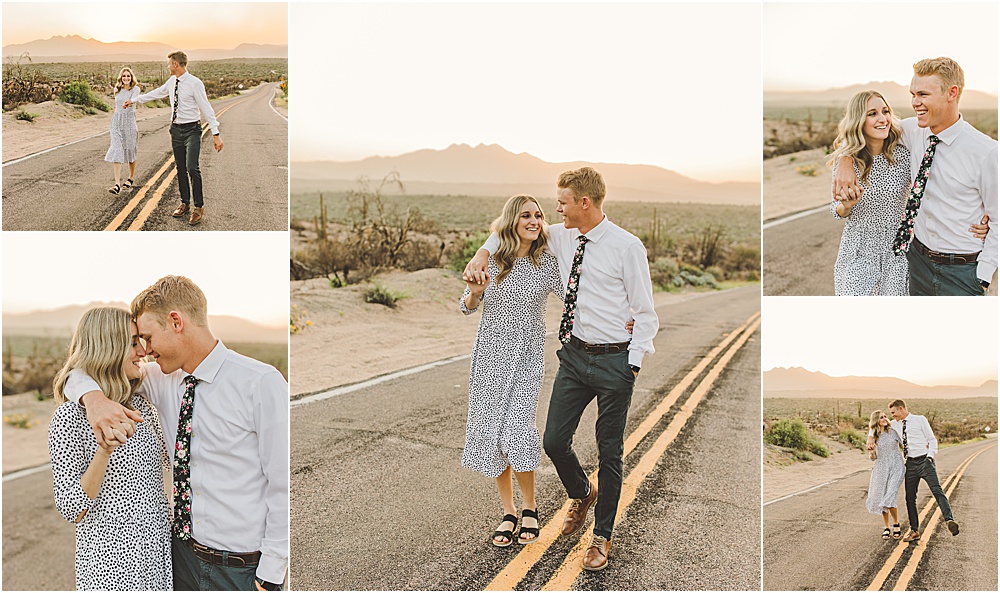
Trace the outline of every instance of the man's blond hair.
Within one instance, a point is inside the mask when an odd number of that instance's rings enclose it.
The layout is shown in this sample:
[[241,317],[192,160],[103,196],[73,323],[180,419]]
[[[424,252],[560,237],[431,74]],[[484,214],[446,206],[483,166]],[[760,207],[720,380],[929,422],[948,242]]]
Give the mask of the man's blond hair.
[[170,311],[177,311],[186,315],[189,321],[195,325],[203,327],[208,327],[207,308],[207,300],[203,292],[188,277],[170,275],[163,277],[137,295],[131,303],[130,310],[134,319],[138,319],[143,313],[150,313],[162,324],[166,324]]
[[960,99],[962,93],[964,88],[964,72],[958,63],[951,59],[946,57],[939,57],[937,58],[923,59],[913,65],[914,74],[920,76],[926,76],[935,75],[940,79],[942,91],[946,94],[951,86],[957,86],[958,90],[957,98]]
[[587,196],[595,206],[600,207],[606,194],[606,187],[602,175],[591,167],[584,167],[579,169],[564,172],[558,177],[557,187],[571,190],[575,202],[579,202],[582,197]]
[[897,399],[892,401],[889,405],[890,408],[894,408],[906,410],[906,406],[903,400],[899,399]]
[[186,67],[188,62],[187,55],[182,51],[175,51],[167,55],[167,58],[175,62],[182,67]]

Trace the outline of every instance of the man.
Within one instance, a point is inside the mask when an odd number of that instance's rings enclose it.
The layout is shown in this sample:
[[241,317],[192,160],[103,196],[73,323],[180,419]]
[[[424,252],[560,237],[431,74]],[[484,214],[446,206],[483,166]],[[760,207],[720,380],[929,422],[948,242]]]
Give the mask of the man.
[[[897,399],[890,403],[888,409],[891,416],[890,427],[902,437],[906,469],[905,478],[905,498],[909,523],[909,531],[903,541],[910,542],[917,541],[921,536],[916,498],[919,482],[922,478],[931,489],[949,529],[953,536],[959,534],[959,525],[954,519],[949,502],[940,485],[934,462],[934,458],[938,451],[938,444],[927,419],[923,416],[908,413],[904,401]],[[869,452],[875,449],[873,430],[869,430],[867,445]]]
[[[167,275],[139,294],[130,306],[147,354],[157,363],[144,365],[143,389],[157,409],[173,463],[173,569],[175,590],[279,590],[285,579],[288,556],[289,487],[288,474],[288,384],[275,368],[228,350],[209,330],[205,295],[189,278]],[[133,434],[138,416],[106,398],[85,372],[75,370],[64,391],[67,397],[84,405],[98,441]]]
[[[911,181],[923,188],[923,194],[908,203],[906,221],[914,221],[901,230],[904,239],[913,239],[901,248],[906,252],[909,268],[909,294],[919,296],[946,295],[985,295],[998,264],[998,237],[995,229],[982,242],[969,233],[970,225],[986,217],[991,221],[997,221],[998,178],[997,163],[997,142],[977,130],[961,117],[959,102],[964,86],[964,72],[955,61],[944,57],[923,60],[913,65],[914,73],[910,86],[911,103],[917,117],[902,121],[902,141],[911,152]],[[861,191],[847,157],[841,157],[834,185],[835,196],[857,197]],[[929,168],[921,164],[930,155]]]
[[[187,71],[187,55],[183,52],[177,51],[168,55],[168,69],[171,75],[164,85],[155,90],[137,97],[135,102],[140,103],[169,97],[172,108],[170,132],[181,202],[171,215],[179,218],[190,212],[189,224],[193,226],[200,223],[204,215],[202,177],[199,164],[201,137],[200,116],[204,115],[212,131],[214,148],[218,152],[222,150],[223,146],[213,108],[208,100],[203,82]],[[194,197],[194,209],[190,209],[191,193]],[[125,101],[124,107],[131,107],[132,101]]]
[[[593,536],[581,564],[588,571],[603,570],[607,565],[623,477],[624,432],[634,384],[645,355],[655,352],[652,341],[658,330],[658,319],[653,307],[651,283],[645,247],[638,238],[609,221],[601,210],[606,191],[603,177],[591,167],[565,172],[558,179],[558,210],[565,222],[548,227],[550,251],[557,257],[567,292],[559,336],[564,345],[558,352],[560,362],[548,410],[543,445],[556,468],[572,503],[561,531],[564,536],[578,532],[584,524],[588,510],[596,503]],[[571,445],[584,409],[596,396],[598,408],[596,431],[599,456],[598,485],[590,482]],[[494,233],[466,268],[466,277],[483,283],[489,255],[500,246]],[[635,319],[631,337],[625,327],[628,320]]]

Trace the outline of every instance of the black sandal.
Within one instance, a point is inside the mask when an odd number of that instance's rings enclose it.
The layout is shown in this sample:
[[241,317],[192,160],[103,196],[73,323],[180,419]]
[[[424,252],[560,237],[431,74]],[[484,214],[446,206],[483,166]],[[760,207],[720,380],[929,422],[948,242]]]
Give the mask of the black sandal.
[[[501,522],[501,526],[505,522],[511,522],[514,526],[508,530],[496,530],[491,540],[494,546],[503,548],[508,547],[513,544],[513,532],[517,525],[518,519],[516,515],[509,514],[505,514]],[[503,542],[497,541],[496,537],[505,537],[507,541]]]
[[886,541],[890,539],[890,528],[886,527],[883,532],[882,535],[882,539]]
[[900,524],[896,523],[897,524],[893,524],[892,533],[892,539],[901,539],[902,536]]
[[[534,543],[539,538],[539,527],[525,527],[523,524],[524,517],[529,517],[533,518],[538,522],[537,510],[523,509],[522,511],[522,525],[518,533],[518,543],[524,545]],[[523,534],[530,534],[534,536],[530,538],[524,538]]]
[[114,187],[113,187],[108,190],[110,194],[117,195],[119,194],[121,190],[121,186],[119,184],[115,184]]
[[132,188],[134,182],[130,177],[122,186],[122,190],[128,190]]

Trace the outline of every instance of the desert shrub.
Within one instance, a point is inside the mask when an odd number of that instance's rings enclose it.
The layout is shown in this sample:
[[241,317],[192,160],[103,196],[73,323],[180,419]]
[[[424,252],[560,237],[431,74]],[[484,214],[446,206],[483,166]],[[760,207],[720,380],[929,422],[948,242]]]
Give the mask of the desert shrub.
[[796,172],[805,176],[812,177],[816,177],[819,173],[815,165],[810,164],[806,165],[797,166],[795,169]]
[[105,112],[110,110],[109,105],[97,96],[87,82],[83,81],[73,81],[68,84],[60,95],[60,99],[65,102],[86,107],[95,108]]
[[859,431],[849,428],[840,432],[836,439],[855,448],[864,451],[866,450],[866,435],[864,435]]
[[395,308],[400,299],[405,298],[405,294],[392,292],[378,283],[374,284],[365,291],[365,302],[368,303],[380,304],[390,308]]
[[306,318],[307,312],[301,309],[296,305],[293,304],[290,309],[290,317],[289,330],[291,334],[298,334],[313,324],[314,323]]
[[26,414],[12,414],[14,415],[4,416],[4,422],[7,424],[17,428],[30,428],[31,424],[30,419],[30,415]]
[[17,120],[22,121],[32,122],[40,115],[33,113],[29,112],[22,109],[17,111],[15,117]]
[[470,236],[464,241],[460,249],[451,255],[449,266],[452,270],[459,272],[464,272],[466,266],[490,235],[490,232],[481,232]]
[[415,271],[430,268],[435,268],[439,266],[440,262],[445,246],[443,242],[430,239],[414,239],[407,245],[403,249],[400,253],[398,259],[398,266],[408,271]]
[[810,441],[809,451],[819,456],[824,458],[829,457],[830,453],[827,447],[817,440]]
[[764,439],[766,443],[779,446],[812,453],[824,458],[829,456],[829,450],[820,442],[814,438],[804,423],[799,419],[782,419],[772,424],[765,434]]

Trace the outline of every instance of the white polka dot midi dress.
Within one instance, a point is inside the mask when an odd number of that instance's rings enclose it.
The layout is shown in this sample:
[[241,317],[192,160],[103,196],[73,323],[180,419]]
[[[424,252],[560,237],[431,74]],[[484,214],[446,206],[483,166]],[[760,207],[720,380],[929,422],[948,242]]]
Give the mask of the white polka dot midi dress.
[[[894,154],[894,162],[891,166],[885,156],[880,154],[874,157],[868,178],[863,185],[863,195],[846,219],[834,271],[835,295],[867,296],[871,295],[898,296],[908,295],[908,266],[906,256],[896,256],[892,251],[893,240],[903,218],[910,185],[910,154],[905,146],[897,144]],[[835,218],[842,219],[836,212],[837,200],[831,200],[831,210]]]
[[137,153],[138,131],[134,104],[127,109],[122,106],[127,99],[134,102],[140,93],[140,89],[137,85],[131,89],[121,89],[115,96],[115,110],[112,117],[110,128],[111,145],[105,157],[105,162],[122,163],[130,163],[136,161]]
[[876,458],[871,475],[868,496],[866,503],[868,511],[873,514],[880,514],[896,507],[899,491],[905,477],[905,466],[900,449],[901,440],[895,430],[891,429],[879,436],[876,445]]
[[49,426],[49,446],[52,463],[55,503],[62,516],[72,523],[85,508],[87,513],[76,527],[76,589],[81,590],[171,590],[173,586],[171,555],[170,512],[164,488],[164,470],[168,465],[158,416],[154,408],[143,396],[135,395],[132,401],[145,420],[137,425],[135,434],[113,452],[98,496],[92,501],[83,490],[80,481],[98,446],[83,407],[68,401],[57,408]]
[[[537,405],[544,369],[545,307],[549,292],[563,298],[564,291],[557,260],[553,255],[544,252],[537,269],[528,257],[517,259],[509,275],[497,287],[495,280],[500,271],[491,256],[488,263],[488,271],[491,278],[482,298],[482,318],[471,356],[468,422],[462,465],[492,478],[499,477],[509,465],[516,472],[534,471],[538,467],[541,453],[541,440],[536,424]],[[460,306],[465,315],[474,312],[465,307],[464,299],[470,292],[467,287]]]

